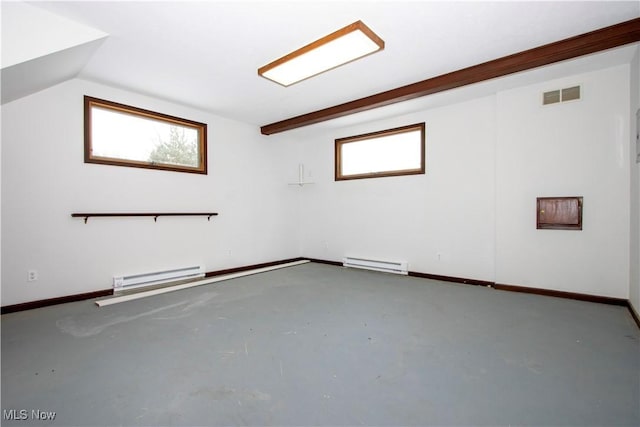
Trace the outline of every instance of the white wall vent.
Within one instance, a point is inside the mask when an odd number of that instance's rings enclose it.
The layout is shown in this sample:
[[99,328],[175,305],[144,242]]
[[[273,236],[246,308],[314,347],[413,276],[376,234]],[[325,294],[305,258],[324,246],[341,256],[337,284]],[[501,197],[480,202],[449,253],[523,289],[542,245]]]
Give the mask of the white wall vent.
[[192,266],[175,269],[124,276],[117,276],[113,277],[113,287],[116,291],[135,288],[145,286],[149,286],[162,284],[176,281],[201,278],[205,276],[204,270],[204,266]]
[[348,267],[372,270],[397,274],[408,275],[408,263],[405,261],[398,262],[394,261],[388,261],[374,260],[362,258],[346,257],[343,260],[343,266]]
[[542,93],[542,105],[548,105],[563,102],[578,100],[581,98],[581,85],[566,88],[549,91]]

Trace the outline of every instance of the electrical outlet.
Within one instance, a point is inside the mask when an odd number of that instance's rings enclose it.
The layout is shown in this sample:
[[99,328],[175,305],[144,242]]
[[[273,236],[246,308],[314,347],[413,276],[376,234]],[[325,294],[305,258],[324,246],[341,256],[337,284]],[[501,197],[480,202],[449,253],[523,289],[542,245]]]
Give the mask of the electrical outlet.
[[38,271],[36,270],[28,270],[27,279],[27,281],[34,281],[38,280]]

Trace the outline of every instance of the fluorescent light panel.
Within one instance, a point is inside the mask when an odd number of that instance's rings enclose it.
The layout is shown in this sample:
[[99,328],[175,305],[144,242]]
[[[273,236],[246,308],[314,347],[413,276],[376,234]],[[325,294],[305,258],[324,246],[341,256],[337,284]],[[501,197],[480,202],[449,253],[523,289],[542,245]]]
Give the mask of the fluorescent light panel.
[[358,21],[297,50],[258,69],[258,74],[284,86],[288,86],[303,80],[375,52],[384,48],[384,42],[361,21]]

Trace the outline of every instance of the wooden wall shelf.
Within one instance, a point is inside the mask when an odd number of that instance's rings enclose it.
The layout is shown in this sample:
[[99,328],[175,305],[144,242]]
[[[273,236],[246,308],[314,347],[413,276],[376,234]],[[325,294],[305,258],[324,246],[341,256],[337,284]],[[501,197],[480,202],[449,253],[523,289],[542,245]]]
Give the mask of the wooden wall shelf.
[[157,218],[161,216],[206,216],[208,221],[209,221],[212,216],[217,216],[219,213],[207,212],[200,212],[196,213],[72,213],[71,216],[75,218],[83,218],[86,225],[88,218],[93,217],[153,217],[155,222],[157,222]]

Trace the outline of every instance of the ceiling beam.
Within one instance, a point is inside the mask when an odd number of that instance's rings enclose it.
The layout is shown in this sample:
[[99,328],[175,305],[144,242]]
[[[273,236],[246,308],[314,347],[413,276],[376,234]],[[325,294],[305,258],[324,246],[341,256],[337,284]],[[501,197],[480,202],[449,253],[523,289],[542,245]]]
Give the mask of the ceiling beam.
[[578,57],[640,41],[640,17],[628,21],[510,55],[411,84],[341,104],[266,125],[261,127],[261,134],[269,135],[389,105],[480,82]]

